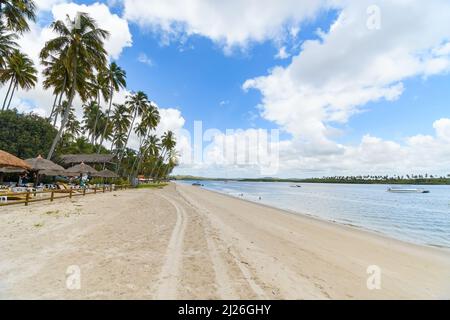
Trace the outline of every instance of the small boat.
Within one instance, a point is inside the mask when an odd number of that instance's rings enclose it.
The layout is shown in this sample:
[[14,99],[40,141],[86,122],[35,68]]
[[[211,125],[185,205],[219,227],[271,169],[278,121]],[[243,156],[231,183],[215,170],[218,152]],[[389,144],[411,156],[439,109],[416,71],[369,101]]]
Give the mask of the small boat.
[[193,186],[201,186],[199,187],[205,186],[199,182],[196,182],[191,185]]
[[422,193],[422,194],[426,193],[430,193],[430,191],[428,190],[423,189],[419,188],[388,188],[387,192],[398,193]]
[[303,186],[299,185],[292,185],[289,187],[294,188],[300,188]]

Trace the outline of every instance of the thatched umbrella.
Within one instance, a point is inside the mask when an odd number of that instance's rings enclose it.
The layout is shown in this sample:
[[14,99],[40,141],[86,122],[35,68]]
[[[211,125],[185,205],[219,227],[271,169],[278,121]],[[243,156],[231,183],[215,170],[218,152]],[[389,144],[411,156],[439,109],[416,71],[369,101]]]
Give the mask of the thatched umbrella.
[[13,155],[2,150],[0,150],[0,167],[8,167],[13,168],[30,169],[30,166],[24,161],[18,158]]
[[[0,168],[7,168],[8,170],[15,169],[23,169],[27,170],[31,168],[29,166],[26,162],[11,154],[2,150],[0,150]],[[3,183],[3,173],[5,172],[0,172],[0,183]]]
[[40,175],[41,173],[42,175],[42,171],[58,171],[63,172],[64,168],[63,167],[56,164],[49,160],[42,158],[40,155],[36,158],[24,160],[30,166],[32,171],[38,171]]
[[94,175],[97,177],[108,178],[118,178],[119,176],[115,173],[107,169],[100,171]]
[[79,164],[65,170],[65,174],[69,175],[76,176],[84,174],[94,174],[98,173],[97,170],[96,170],[90,166],[83,163]]

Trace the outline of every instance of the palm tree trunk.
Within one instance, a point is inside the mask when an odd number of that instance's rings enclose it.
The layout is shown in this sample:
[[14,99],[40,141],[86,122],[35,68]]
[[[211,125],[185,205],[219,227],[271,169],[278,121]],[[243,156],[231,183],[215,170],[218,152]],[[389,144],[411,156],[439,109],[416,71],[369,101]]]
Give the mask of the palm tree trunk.
[[57,121],[58,117],[58,113],[62,103],[62,99],[64,94],[64,90],[59,97],[58,105],[57,106],[57,110],[55,112],[55,117],[53,125],[55,128]]
[[50,115],[48,119],[48,121],[52,121],[51,120],[55,111],[56,106],[59,95],[58,93],[55,93],[55,97],[54,101]]
[[113,99],[113,93],[114,95],[113,88],[112,84],[110,88],[111,92],[111,96],[109,104],[109,107],[106,116],[106,122],[105,127],[101,136],[101,138],[97,154],[99,154],[101,149],[101,145],[103,144],[104,138],[105,138],[109,123],[109,116],[111,111]]
[[12,100],[13,97],[18,85],[18,82],[16,81],[13,87],[13,89],[11,93],[9,101],[6,109],[9,110]]
[[70,96],[66,110],[65,110],[61,125],[57,134],[53,141],[52,145],[48,154],[47,158],[49,161],[52,157],[58,143],[61,138],[63,131],[69,117],[70,112],[76,92],[77,80],[77,53],[79,52],[76,52],[73,59],[73,81]]
[[8,90],[3,103],[2,110],[3,111],[4,111],[8,97],[10,93],[11,89],[14,79],[15,78],[11,78],[11,79]]
[[[53,127],[54,126],[55,127],[58,115],[57,113],[58,111],[57,105],[59,107],[61,104],[62,98],[64,94],[64,92],[66,88],[67,77],[65,75],[64,80],[63,88],[60,94],[56,94],[54,103],[49,119],[50,121],[54,114],[55,115],[55,119]],[[58,102],[58,98],[59,96],[59,100]]]
[[126,141],[122,150],[120,154],[118,165],[116,169],[116,173],[118,173],[120,169],[123,157],[131,134],[137,114],[137,110],[135,110],[133,117],[133,119],[128,132]]

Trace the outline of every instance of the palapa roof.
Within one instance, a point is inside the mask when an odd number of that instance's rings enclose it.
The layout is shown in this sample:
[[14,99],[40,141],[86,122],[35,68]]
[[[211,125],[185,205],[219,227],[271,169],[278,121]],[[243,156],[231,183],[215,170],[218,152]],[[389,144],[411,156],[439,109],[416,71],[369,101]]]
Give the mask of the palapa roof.
[[6,174],[10,173],[14,174],[15,173],[23,173],[27,171],[26,169],[17,168],[7,167],[0,167],[0,173],[6,173]]
[[31,168],[31,170],[38,171],[64,171],[65,169],[49,160],[42,158],[40,155],[36,158],[24,160]]
[[97,177],[108,178],[118,178],[119,176],[115,173],[109,170],[105,169],[105,170],[100,171],[94,175]]
[[74,164],[86,163],[91,164],[96,164],[109,163],[113,160],[115,156],[111,154],[71,154],[67,155],[64,155],[60,156],[60,158],[63,164],[67,165]]
[[0,150],[0,167],[23,168],[21,169],[30,169],[30,167],[26,162],[11,154],[2,150]]
[[47,176],[66,176],[66,173],[64,169],[62,170],[40,170],[39,173],[40,175]]
[[80,163],[82,164],[77,165],[65,170],[65,174],[67,175],[71,175],[90,174],[95,174],[99,172],[90,166],[84,163]]

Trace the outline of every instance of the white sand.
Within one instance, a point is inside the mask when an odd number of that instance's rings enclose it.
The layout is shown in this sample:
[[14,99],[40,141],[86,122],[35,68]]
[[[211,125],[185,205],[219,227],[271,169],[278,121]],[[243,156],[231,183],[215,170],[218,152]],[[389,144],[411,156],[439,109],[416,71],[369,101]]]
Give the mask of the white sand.
[[[65,299],[305,299],[425,298],[429,299],[450,298],[450,253],[446,250],[412,245],[348,227],[324,222],[192,187],[171,185],[163,190],[131,190],[19,207],[0,208],[0,298]],[[366,283],[369,276],[366,272],[369,265],[378,265],[381,269],[381,290],[368,290]],[[79,266],[81,273],[81,290],[68,290],[66,284],[68,266]]]

